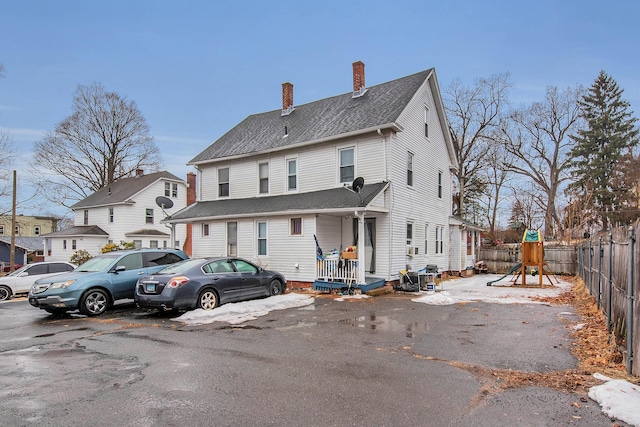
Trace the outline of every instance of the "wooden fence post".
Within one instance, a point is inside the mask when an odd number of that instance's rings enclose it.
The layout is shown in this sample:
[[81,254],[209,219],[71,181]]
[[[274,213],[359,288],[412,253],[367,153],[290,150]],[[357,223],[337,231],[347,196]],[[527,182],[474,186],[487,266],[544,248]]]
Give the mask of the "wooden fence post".
[[629,226],[628,230],[629,246],[628,250],[629,254],[628,259],[628,270],[627,293],[628,304],[627,307],[627,326],[626,330],[627,352],[627,373],[632,374],[633,358],[633,327],[634,321],[633,317],[634,301],[634,258],[635,236],[635,231],[633,226]]

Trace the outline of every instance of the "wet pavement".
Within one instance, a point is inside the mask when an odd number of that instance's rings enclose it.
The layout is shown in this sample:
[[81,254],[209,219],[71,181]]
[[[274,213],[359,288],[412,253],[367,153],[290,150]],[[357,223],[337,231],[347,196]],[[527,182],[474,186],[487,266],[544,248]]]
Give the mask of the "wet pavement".
[[45,425],[198,426],[243,426],[268,425],[291,426],[546,426],[550,425],[611,426],[614,422],[601,413],[599,406],[582,394],[533,385],[501,390],[495,372],[560,372],[578,366],[571,352],[571,328],[578,320],[571,307],[528,304],[463,303],[446,306],[432,306],[411,302],[412,295],[391,294],[369,299],[339,301],[320,295],[311,306],[277,311],[237,326],[219,322],[203,325],[187,325],[171,320],[171,315],[141,311],[131,304],[122,304],[98,319],[76,315],[58,319],[29,306],[23,299],[0,303],[0,424],[18,426]]

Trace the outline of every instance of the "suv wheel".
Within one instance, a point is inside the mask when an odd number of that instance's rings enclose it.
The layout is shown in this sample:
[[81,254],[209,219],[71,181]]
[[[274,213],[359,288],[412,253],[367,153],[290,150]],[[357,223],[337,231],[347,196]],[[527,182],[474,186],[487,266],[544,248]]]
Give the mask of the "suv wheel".
[[103,314],[109,306],[109,296],[104,290],[98,289],[91,289],[84,294],[80,302],[79,309],[80,312],[88,316],[97,316]]

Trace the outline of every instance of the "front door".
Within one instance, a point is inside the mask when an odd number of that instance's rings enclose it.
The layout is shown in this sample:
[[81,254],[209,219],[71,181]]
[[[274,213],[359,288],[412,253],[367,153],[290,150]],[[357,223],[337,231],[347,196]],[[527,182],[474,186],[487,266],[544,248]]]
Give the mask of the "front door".
[[[365,272],[374,274],[376,270],[375,259],[376,226],[376,222],[375,218],[365,218],[364,248],[365,250]],[[358,237],[358,219],[354,217],[353,223],[354,245],[357,245]]]

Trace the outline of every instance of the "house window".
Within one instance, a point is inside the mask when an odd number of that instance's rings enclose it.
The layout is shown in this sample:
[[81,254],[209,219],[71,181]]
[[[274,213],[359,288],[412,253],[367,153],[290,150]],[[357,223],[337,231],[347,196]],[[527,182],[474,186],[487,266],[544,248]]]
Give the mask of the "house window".
[[65,240],[67,239],[63,240],[63,250],[66,250],[67,248],[67,240]]
[[149,247],[153,249],[157,249],[158,247],[158,241],[156,240],[152,240],[150,241],[150,245]]
[[429,225],[427,224],[425,225],[424,234],[425,238],[424,243],[424,254],[427,255],[428,253],[428,241],[429,229]]
[[165,250],[167,247],[167,241],[165,240],[163,240],[163,246],[162,246]]
[[153,224],[154,222],[154,214],[153,209],[146,209],[146,216],[145,214],[146,221],[144,221],[148,224]]
[[438,198],[442,198],[442,190],[443,192],[442,185],[442,173],[440,170],[438,173]]
[[290,192],[291,191],[297,190],[297,159],[291,159],[287,161],[287,171],[288,175],[287,188]]
[[171,197],[173,198],[177,198],[178,196],[178,184],[176,183],[172,183]]
[[77,248],[77,242],[74,238],[72,241],[72,250],[76,250]]
[[292,235],[302,235],[302,218],[291,218],[290,224],[291,222],[290,233]]
[[425,105],[424,116],[425,133],[425,137],[429,138],[429,129],[430,115],[430,111],[428,107],[428,106]]
[[173,183],[165,182],[165,196],[168,197],[177,198],[178,194],[178,188],[177,183]]
[[267,222],[257,222],[257,237],[258,251],[258,255],[267,255]]
[[413,223],[409,222],[408,222],[406,226],[406,244],[410,247],[413,241]]
[[138,249],[142,247],[142,241],[140,240],[133,240],[134,246],[137,250]]
[[209,224],[205,224],[207,223],[203,224],[202,225],[202,236],[206,237],[209,236]]
[[229,188],[229,168],[218,169],[218,197],[228,197],[230,193]]
[[165,190],[164,194],[167,198],[168,197],[171,195],[171,183],[167,182],[165,182]]
[[0,235],[4,235],[4,225],[0,225]]
[[109,223],[113,223],[114,221],[114,208],[110,207],[108,210],[108,221]]
[[413,161],[414,157],[413,153],[409,152],[408,151],[407,168],[407,185],[409,186],[413,186]]
[[339,155],[340,183],[350,183],[354,180],[355,174],[355,152],[354,148],[345,149],[339,150]]
[[269,194],[269,163],[259,163],[259,194]]
[[83,215],[84,215],[83,224],[85,225],[89,225],[89,211],[85,209]]
[[237,256],[237,222],[227,222],[227,256]]
[[442,254],[443,252],[443,241],[444,227],[437,227],[436,226],[435,249],[436,254]]

